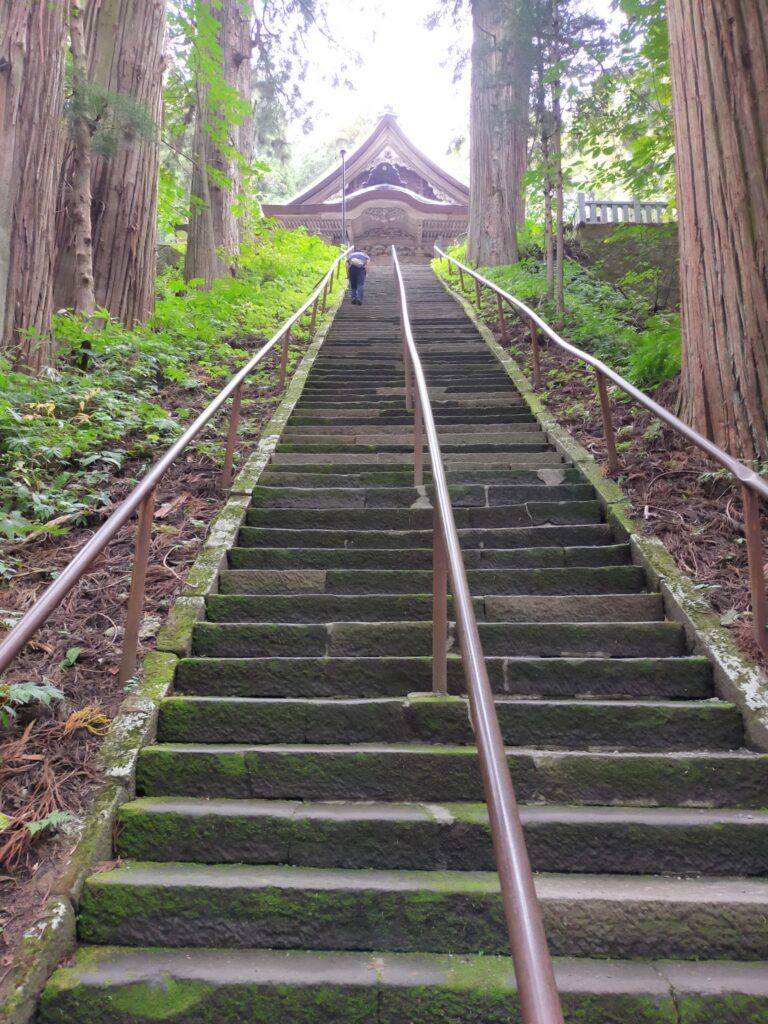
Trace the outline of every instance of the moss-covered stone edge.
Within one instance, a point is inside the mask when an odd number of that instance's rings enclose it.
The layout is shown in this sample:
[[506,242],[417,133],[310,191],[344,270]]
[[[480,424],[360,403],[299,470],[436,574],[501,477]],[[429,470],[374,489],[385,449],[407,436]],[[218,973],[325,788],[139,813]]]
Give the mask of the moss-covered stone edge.
[[660,540],[642,535],[632,515],[629,501],[618,483],[606,477],[592,455],[556,421],[510,354],[501,347],[468,300],[454,291],[437,273],[436,278],[470,318],[557,450],[577,467],[594,488],[607,520],[617,535],[630,543],[634,564],[642,566],[648,574],[649,584],[662,592],[666,616],[683,625],[691,652],[707,657],[713,667],[716,692],[723,699],[738,706],[743,716],[749,746],[761,751],[768,751],[768,678],[763,670],[741,652],[693,582],[677,567],[671,554]]
[[15,964],[0,984],[0,1024],[28,1024],[33,1018],[41,992],[59,962],[76,948],[76,911],[86,879],[97,863],[112,858],[113,836],[119,806],[135,797],[135,772],[140,750],[155,739],[160,701],[171,692],[177,661],[190,650],[193,625],[203,615],[205,595],[213,591],[228,548],[233,545],[250,501],[250,495],[279,440],[283,429],[300,395],[346,291],[346,277],[335,281],[334,294],[312,343],[295,372],[283,398],[264,431],[257,451],[250,457],[234,481],[227,502],[211,523],[204,546],[191,568],[184,591],[171,608],[168,619],[157,635],[157,649],[144,658],[142,677],[131,684],[99,754],[104,780],[83,817],[64,874],[55,882],[40,918],[25,934]]

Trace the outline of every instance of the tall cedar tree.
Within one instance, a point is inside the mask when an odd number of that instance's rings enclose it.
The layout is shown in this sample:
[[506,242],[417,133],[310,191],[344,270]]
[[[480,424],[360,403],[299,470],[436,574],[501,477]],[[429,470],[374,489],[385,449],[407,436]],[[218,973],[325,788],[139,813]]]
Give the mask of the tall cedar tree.
[[[162,117],[165,20],[165,0],[86,0],[85,6],[84,33],[87,67],[85,88],[92,93],[92,118],[113,121],[107,152],[94,152],[90,174],[94,293],[96,304],[107,309],[111,315],[129,326],[146,320],[154,308],[157,236],[157,198],[159,167],[159,127]],[[76,149],[74,137],[65,154],[61,177],[61,194],[57,219],[57,260],[55,294],[57,307],[75,307],[77,284],[75,233],[77,225],[77,196],[73,187],[76,168]],[[137,128],[138,111],[145,123],[143,130]],[[129,115],[121,120],[120,110],[126,109]],[[71,133],[76,137],[77,117]]]
[[53,361],[51,329],[56,190],[61,138],[59,127],[62,113],[65,33],[64,4],[47,0],[27,0],[21,3],[0,3],[0,219],[0,349],[10,355],[17,365],[37,370]]
[[679,409],[684,419],[733,455],[768,460],[768,142],[768,6],[761,0],[669,0],[668,7],[673,105],[676,143],[683,327],[683,363]]
[[[193,147],[192,199],[185,266],[186,280],[201,278],[208,286],[216,278],[226,275],[229,269],[228,256],[235,256],[239,250],[241,228],[235,210],[235,205],[243,190],[243,170],[252,152],[252,129],[248,115],[251,103],[251,28],[246,6],[242,0],[221,0],[219,5],[207,0],[200,7],[201,22],[210,21],[211,16],[218,24],[215,41],[203,61],[199,55],[196,77],[196,117]],[[220,91],[210,73],[211,66],[216,67],[226,84],[239,98],[243,111],[225,125],[226,113],[216,99]],[[197,45],[205,47],[204,33],[200,33]]]
[[467,255],[475,264],[489,266],[510,264],[518,260],[517,229],[524,224],[523,178],[526,171],[529,129],[529,100],[535,53],[532,41],[536,3],[532,0],[471,0],[473,28],[470,123],[470,201]]

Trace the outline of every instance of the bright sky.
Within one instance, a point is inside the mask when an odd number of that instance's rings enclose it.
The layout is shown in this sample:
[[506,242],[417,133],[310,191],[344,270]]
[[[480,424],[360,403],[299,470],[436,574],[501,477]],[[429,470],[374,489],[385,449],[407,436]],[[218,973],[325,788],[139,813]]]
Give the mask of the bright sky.
[[[344,134],[361,116],[375,122],[386,109],[391,107],[405,133],[427,154],[458,177],[468,181],[467,156],[446,155],[453,140],[467,135],[469,118],[469,71],[458,85],[452,83],[456,59],[449,54],[451,47],[471,45],[471,26],[467,17],[459,28],[448,17],[436,30],[427,30],[425,22],[440,2],[435,0],[328,0],[330,33],[340,48],[336,54],[326,39],[315,38],[309,42],[310,73],[303,89],[305,97],[314,97],[314,130],[305,137],[297,126],[291,137],[295,154],[300,157]],[[344,60],[350,66],[346,74],[355,83],[355,89],[331,88],[329,81]],[[611,0],[582,0],[585,8],[604,18],[611,18]],[[355,53],[361,57],[362,65],[354,66]]]

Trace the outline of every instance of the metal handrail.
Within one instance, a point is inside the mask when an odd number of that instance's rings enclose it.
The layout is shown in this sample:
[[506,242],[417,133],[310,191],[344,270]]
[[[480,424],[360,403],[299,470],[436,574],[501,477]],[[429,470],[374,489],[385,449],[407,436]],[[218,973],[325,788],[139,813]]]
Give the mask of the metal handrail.
[[768,657],[768,595],[766,587],[759,499],[768,499],[768,481],[713,443],[629,382],[599,359],[567,342],[550,327],[534,310],[481,275],[435,246],[435,251],[440,258],[448,261],[449,273],[453,264],[458,268],[461,292],[465,273],[474,279],[477,304],[481,307],[481,287],[486,287],[496,295],[498,316],[503,340],[507,339],[503,305],[504,301],[514,308],[522,320],[527,321],[531,333],[534,389],[541,388],[538,330],[542,332],[562,349],[595,369],[607,452],[608,469],[611,474],[619,473],[621,467],[617,452],[611,407],[605,380],[610,380],[638,404],[644,407],[717,462],[741,483],[744,508],[744,529],[747,548],[755,638],[761,652]]
[[314,334],[319,304],[324,312],[333,289],[334,277],[338,278],[346,252],[341,252],[307,300],[229,382],[133,489],[80,551],[0,643],[0,673],[4,671],[82,577],[95,560],[138,508],[139,516],[120,670],[120,681],[124,683],[135,674],[137,660],[138,635],[142,614],[156,489],[165,472],[211,420],[229,397],[233,396],[224,466],[221,479],[224,489],[230,487],[243,384],[257,365],[282,341],[279,387],[285,387],[288,354],[292,329],[311,307],[310,337]]
[[414,409],[414,476],[416,485],[423,484],[423,436],[425,432],[430,457],[433,492],[433,690],[441,695],[447,693],[447,577],[449,573],[471,714],[478,753],[517,984],[523,1024],[563,1024],[563,1017],[517,804],[488,675],[457,532],[438,437],[424,374],[410,325],[403,278],[395,248],[391,250],[400,310],[407,406]]

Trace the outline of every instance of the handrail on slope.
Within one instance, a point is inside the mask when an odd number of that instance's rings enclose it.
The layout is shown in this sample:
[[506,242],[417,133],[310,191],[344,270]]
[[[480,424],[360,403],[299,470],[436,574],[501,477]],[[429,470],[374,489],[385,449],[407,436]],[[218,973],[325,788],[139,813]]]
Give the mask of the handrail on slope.
[[394,245],[392,249],[394,274],[399,303],[408,408],[414,408],[415,485],[423,484],[423,436],[425,432],[432,472],[433,503],[433,691],[443,694],[447,693],[447,578],[449,574],[472,721],[478,753],[518,990],[523,1024],[563,1024],[563,1017],[506,754],[486,667],[454,517],[426,381],[411,329],[402,274]]
[[334,279],[339,277],[346,250],[338,256],[308,299],[230,381],[198,416],[171,448],[157,461],[56,579],[13,628],[0,644],[0,674],[4,671],[72,589],[135,511],[139,510],[131,584],[128,602],[119,680],[124,683],[134,675],[137,663],[138,637],[143,608],[156,490],[165,473],[216,414],[231,395],[232,401],[225,458],[221,478],[222,488],[227,489],[231,483],[243,384],[256,367],[281,342],[279,387],[285,388],[288,356],[292,329],[310,309],[309,337],[314,335],[319,305],[323,313],[326,309],[328,297],[333,291]]
[[438,257],[447,261],[450,274],[454,265],[459,271],[460,291],[464,292],[464,274],[474,279],[477,305],[481,307],[481,288],[485,287],[495,294],[502,339],[507,340],[506,322],[504,318],[504,302],[512,307],[528,326],[531,334],[534,390],[542,385],[539,352],[539,330],[562,349],[595,369],[607,454],[609,474],[617,474],[621,467],[617,452],[611,406],[606,381],[610,380],[638,404],[645,408],[726,469],[741,484],[744,509],[744,528],[748,559],[755,639],[761,652],[768,657],[768,607],[759,498],[768,499],[768,481],[706,438],[655,401],[597,358],[567,342],[559,335],[531,308],[489,280],[435,246]]

